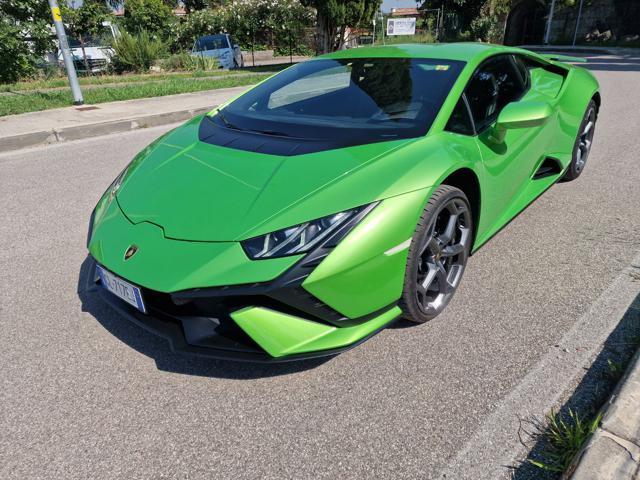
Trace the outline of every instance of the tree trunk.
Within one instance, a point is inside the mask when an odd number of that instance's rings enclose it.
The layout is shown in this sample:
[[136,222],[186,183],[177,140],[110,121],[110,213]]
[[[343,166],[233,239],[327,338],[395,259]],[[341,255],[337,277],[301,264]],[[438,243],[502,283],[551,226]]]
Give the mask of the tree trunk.
[[84,61],[85,68],[88,74],[92,74],[91,70],[90,70],[87,58],[86,59],[86,54],[84,44],[83,36],[84,35],[80,34],[79,37],[83,58],[83,63]]
[[344,49],[345,39],[346,26],[342,25],[338,30],[338,37],[337,41],[336,50],[342,50]]
[[319,10],[317,14],[316,33],[316,46],[317,54],[329,53],[331,50],[330,42],[331,38],[330,25],[328,20]]

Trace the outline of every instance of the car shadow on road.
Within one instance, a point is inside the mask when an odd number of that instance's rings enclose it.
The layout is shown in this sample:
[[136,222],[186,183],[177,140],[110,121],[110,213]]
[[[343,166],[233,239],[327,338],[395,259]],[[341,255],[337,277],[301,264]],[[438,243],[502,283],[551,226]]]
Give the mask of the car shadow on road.
[[[560,408],[558,413],[567,419],[570,409],[588,419],[593,418],[607,401],[633,355],[640,344],[640,295],[638,295],[627,310],[623,317],[614,330],[610,333],[601,350],[571,395]],[[514,480],[545,480],[558,479],[560,474],[543,470],[526,461],[515,467],[511,477]],[[529,440],[521,439],[531,448],[528,459],[549,463],[544,451],[546,445],[543,437],[535,436]],[[524,430],[532,431],[530,419],[522,419]],[[536,420],[540,419],[542,412],[536,416]]]
[[96,292],[98,287],[89,283],[90,261],[87,257],[81,265],[78,281],[77,292],[82,304],[82,311],[90,314],[112,335],[130,347],[154,360],[158,369],[169,372],[189,375],[213,377],[239,380],[270,377],[291,374],[315,368],[334,358],[329,357],[274,364],[266,364],[221,360],[182,354],[172,352],[167,341],[151,333],[136,325],[121,315],[104,302]]

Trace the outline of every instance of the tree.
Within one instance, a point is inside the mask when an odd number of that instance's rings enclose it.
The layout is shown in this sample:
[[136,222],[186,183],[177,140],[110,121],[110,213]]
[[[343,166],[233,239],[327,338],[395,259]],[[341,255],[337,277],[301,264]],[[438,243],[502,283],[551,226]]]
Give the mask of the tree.
[[194,11],[184,18],[174,24],[172,28],[171,45],[173,51],[188,50],[192,48],[196,39],[202,36],[207,35],[216,34],[224,31],[225,19],[225,12],[220,9],[213,10],[208,8],[202,10]]
[[300,0],[303,5],[315,8],[317,13],[316,20],[317,48],[318,53],[325,53],[343,48],[348,28],[371,24],[372,19],[381,6],[382,0]]
[[0,0],[0,82],[13,82],[22,77],[32,75],[35,71],[37,64],[43,61],[43,56],[54,48],[50,27],[52,20],[47,2],[40,0]]
[[421,7],[423,9],[436,9],[443,8],[446,13],[454,13],[458,19],[457,34],[467,32],[471,34],[473,40],[489,41],[494,42],[501,42],[503,33],[502,28],[504,20],[510,9],[512,0],[424,0]]
[[103,26],[102,23],[111,17],[111,11],[104,0],[83,0],[82,4],[78,9],[68,5],[67,0],[61,4],[62,17],[69,35],[79,40],[86,70],[90,71],[89,65],[86,57],[85,46],[87,36],[96,36],[100,34]]
[[479,18],[481,9],[487,0],[426,0],[421,4],[421,9],[438,9],[443,8],[445,13],[448,14],[454,13],[458,20],[458,24],[457,33],[464,32],[468,32],[473,20]]
[[135,33],[143,30],[161,38],[167,38],[172,24],[175,20],[173,14],[172,9],[161,0],[125,0],[124,5],[125,10],[122,24],[129,33]]

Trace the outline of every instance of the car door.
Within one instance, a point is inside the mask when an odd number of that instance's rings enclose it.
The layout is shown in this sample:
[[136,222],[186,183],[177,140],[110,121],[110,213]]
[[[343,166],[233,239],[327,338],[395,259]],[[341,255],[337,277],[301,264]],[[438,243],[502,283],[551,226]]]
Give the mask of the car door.
[[498,55],[482,63],[474,73],[467,86],[464,93],[475,126],[476,140],[482,159],[486,189],[483,193],[483,213],[481,221],[483,227],[496,231],[509,215],[508,210],[524,187],[530,182],[532,172],[544,153],[544,144],[535,141],[542,131],[542,126],[529,128],[509,129],[503,141],[498,143],[493,136],[497,118],[504,107],[509,103],[523,99],[526,95],[530,82],[523,72],[516,64],[515,58],[511,55]]

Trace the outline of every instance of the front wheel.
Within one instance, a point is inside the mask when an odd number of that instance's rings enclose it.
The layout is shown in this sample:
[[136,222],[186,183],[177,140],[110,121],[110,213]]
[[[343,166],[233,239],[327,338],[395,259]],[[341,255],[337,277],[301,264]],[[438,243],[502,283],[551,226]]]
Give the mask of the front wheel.
[[591,148],[595,130],[595,125],[597,117],[597,108],[595,103],[592,99],[589,103],[582,121],[580,125],[577,137],[574,146],[572,158],[571,162],[563,178],[564,182],[574,180],[580,176],[586,164]]
[[405,318],[416,323],[423,323],[433,318],[443,311],[453,296],[461,281],[470,251],[473,231],[473,222],[469,203],[465,193],[454,187],[442,185],[433,193],[424,210],[410,244],[405,274],[403,293],[399,303]]

